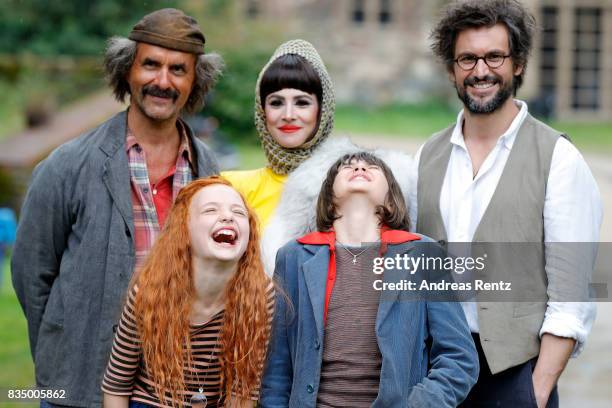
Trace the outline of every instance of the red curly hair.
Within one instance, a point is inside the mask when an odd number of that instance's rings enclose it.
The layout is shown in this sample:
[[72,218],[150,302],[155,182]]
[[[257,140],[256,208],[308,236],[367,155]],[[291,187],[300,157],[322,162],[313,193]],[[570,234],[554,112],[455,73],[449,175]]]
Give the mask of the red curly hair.
[[[232,187],[229,181],[216,176],[193,181],[180,191],[168,216],[165,226],[150,252],[143,266],[134,278],[132,284],[138,287],[135,302],[135,313],[141,337],[144,362],[156,384],[156,392],[161,402],[166,403],[166,391],[182,406],[182,390],[186,390],[183,367],[192,366],[189,336],[189,320],[190,310],[195,299],[190,238],[187,225],[191,200],[199,190],[211,185],[220,184]],[[267,292],[270,280],[264,273],[260,255],[260,245],[256,217],[241,195],[247,209],[250,229],[249,240],[245,253],[238,262],[237,271],[226,285],[224,320],[219,339],[221,372],[222,395],[229,397],[233,393],[244,399],[259,385],[261,369],[264,362],[269,332],[267,301]]]

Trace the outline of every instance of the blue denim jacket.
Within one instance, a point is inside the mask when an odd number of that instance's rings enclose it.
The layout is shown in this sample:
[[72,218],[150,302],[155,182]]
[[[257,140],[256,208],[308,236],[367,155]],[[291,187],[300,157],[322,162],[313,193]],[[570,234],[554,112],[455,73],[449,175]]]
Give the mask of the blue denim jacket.
[[[371,407],[456,407],[466,396],[478,378],[478,356],[463,313],[458,303],[407,300],[398,290],[381,296],[376,321],[376,336],[382,357],[379,392]],[[324,245],[305,245],[292,241],[279,250],[276,261],[275,278],[285,293],[278,294],[267,363],[262,380],[260,403],[263,408],[282,407],[316,407],[323,348],[325,292],[330,252],[329,247]],[[415,256],[444,256],[444,251],[426,236],[419,241],[389,246],[385,258],[413,251]],[[397,281],[411,276],[407,270],[385,270],[384,281]]]

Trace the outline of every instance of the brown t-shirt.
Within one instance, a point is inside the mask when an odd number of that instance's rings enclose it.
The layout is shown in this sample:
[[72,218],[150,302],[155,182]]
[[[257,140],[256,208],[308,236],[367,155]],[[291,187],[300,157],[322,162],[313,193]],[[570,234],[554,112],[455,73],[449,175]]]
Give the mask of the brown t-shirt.
[[[373,258],[379,256],[380,244],[372,244],[360,247],[348,247],[349,251],[339,243],[336,247],[336,279],[329,304],[324,336],[323,354],[317,407],[370,407],[378,394],[382,358],[378,346],[375,333],[375,326],[380,294],[372,288],[372,281],[381,277],[372,273]],[[354,254],[358,255],[353,264]]]

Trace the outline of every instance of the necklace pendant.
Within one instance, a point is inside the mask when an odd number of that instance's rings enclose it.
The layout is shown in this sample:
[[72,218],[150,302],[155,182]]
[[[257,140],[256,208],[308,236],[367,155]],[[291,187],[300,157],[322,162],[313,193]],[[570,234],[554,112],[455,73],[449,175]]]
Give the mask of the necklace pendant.
[[356,264],[357,260],[357,258],[354,254],[353,257],[352,263],[355,264]]
[[190,400],[191,406],[194,408],[205,408],[207,405],[207,398],[203,393],[203,389],[204,388],[200,387],[198,392],[193,395]]

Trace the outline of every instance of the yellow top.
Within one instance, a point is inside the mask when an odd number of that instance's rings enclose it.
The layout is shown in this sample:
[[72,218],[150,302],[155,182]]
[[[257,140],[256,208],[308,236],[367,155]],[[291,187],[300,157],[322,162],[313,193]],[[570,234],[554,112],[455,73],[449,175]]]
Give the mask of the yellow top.
[[287,175],[281,175],[274,173],[269,167],[266,167],[253,170],[237,171],[226,171],[221,173],[221,176],[229,180],[238,191],[243,194],[246,199],[249,206],[255,210],[259,220],[259,231],[262,232],[270,219],[279,202]]

